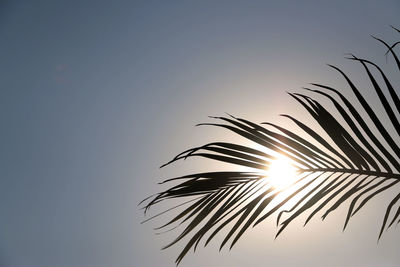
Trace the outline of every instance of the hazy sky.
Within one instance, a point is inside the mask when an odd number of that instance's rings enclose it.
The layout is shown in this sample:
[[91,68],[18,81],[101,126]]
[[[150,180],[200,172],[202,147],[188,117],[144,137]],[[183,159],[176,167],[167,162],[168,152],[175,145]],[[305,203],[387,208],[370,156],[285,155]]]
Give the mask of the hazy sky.
[[[301,110],[284,92],[298,90],[309,82],[323,82],[329,85],[343,85],[341,78],[324,64],[332,63],[358,75],[360,66],[344,59],[345,53],[351,52],[372,59],[390,69],[393,61],[385,62],[383,47],[368,35],[374,34],[392,43],[400,38],[388,25],[399,25],[400,4],[399,0],[387,1],[91,1],[50,1],[0,1],[0,8],[0,222],[0,267],[135,266],[172,266],[181,246],[163,251],[159,249],[178,232],[162,237],[154,235],[152,229],[158,222],[140,225],[144,217],[136,205],[143,198],[162,189],[156,182],[189,171],[181,164],[159,170],[160,165],[185,149],[227,136],[223,131],[192,127],[197,123],[207,121],[207,115],[222,115],[227,112],[258,122],[279,120],[278,114],[284,112],[302,114]],[[292,225],[277,241],[272,240],[276,231],[273,223],[262,224],[253,229],[230,251],[217,252],[218,239],[209,247],[187,255],[181,266],[398,266],[400,262],[400,230],[391,229],[377,246],[376,240],[382,218],[382,205],[388,199],[378,198],[353,220],[345,234],[340,233],[346,209],[341,209],[323,223],[316,219],[303,230],[301,221]]]

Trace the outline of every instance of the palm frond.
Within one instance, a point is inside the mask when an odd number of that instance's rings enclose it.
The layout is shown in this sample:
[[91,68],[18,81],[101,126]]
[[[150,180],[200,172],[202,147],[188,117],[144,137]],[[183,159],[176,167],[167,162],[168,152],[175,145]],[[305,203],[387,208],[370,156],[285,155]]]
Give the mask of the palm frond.
[[[279,227],[276,237],[294,220],[309,211],[304,226],[319,212],[323,212],[322,219],[345,203],[350,202],[342,230],[347,227],[350,219],[369,201],[378,195],[396,186],[400,181],[400,150],[399,146],[400,128],[399,116],[400,108],[400,100],[393,86],[381,68],[371,61],[350,55],[349,59],[361,65],[383,108],[385,114],[378,114],[361,93],[359,89],[346,73],[336,66],[328,65],[340,74],[348,85],[355,97],[352,102],[337,89],[323,84],[312,83],[310,88],[304,88],[306,93],[289,93],[308,113],[319,126],[319,130],[314,130],[305,123],[287,114],[281,115],[293,122],[301,133],[270,123],[257,124],[247,120],[229,115],[225,117],[210,117],[215,121],[198,125],[224,128],[258,145],[253,147],[227,142],[214,142],[182,152],[162,167],[183,159],[199,157],[236,165],[249,171],[227,171],[196,173],[166,180],[164,183],[174,182],[178,184],[146,200],[145,211],[155,204],[170,199],[181,199],[183,203],[168,210],[186,205],[186,207],[157,230],[186,225],[175,240],[164,248],[170,247],[185,238],[189,239],[175,262],[178,264],[191,248],[195,249],[203,238],[207,235],[205,246],[223,229],[228,229],[220,246],[221,250],[229,241],[231,249],[248,229],[260,223],[275,214]],[[283,189],[276,188],[266,172],[279,155],[284,155],[297,170],[296,180],[290,185]],[[400,221],[400,207],[393,211],[400,202],[400,193],[387,205],[378,239],[385,230]],[[388,48],[400,71],[400,63],[394,49],[398,42],[391,46],[379,38],[373,37]],[[318,97],[331,103],[334,108],[330,110],[324,106]],[[388,123],[396,131],[389,131]],[[384,81],[380,85],[378,80]],[[385,95],[386,90],[390,98]]]

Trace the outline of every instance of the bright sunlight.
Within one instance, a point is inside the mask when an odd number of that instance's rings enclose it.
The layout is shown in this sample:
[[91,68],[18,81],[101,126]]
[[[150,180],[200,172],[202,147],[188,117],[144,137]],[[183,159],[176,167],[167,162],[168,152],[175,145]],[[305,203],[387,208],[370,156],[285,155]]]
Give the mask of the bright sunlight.
[[276,189],[281,190],[292,184],[296,181],[297,170],[290,162],[285,156],[281,155],[271,162],[269,167],[266,171],[266,176],[271,185]]

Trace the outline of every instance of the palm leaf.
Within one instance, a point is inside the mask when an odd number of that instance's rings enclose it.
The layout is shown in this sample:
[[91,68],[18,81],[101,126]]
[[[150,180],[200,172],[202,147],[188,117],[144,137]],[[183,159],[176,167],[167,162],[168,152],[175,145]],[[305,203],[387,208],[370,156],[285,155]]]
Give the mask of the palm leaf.
[[[175,262],[178,264],[192,247],[194,250],[206,234],[205,246],[223,229],[228,229],[221,244],[220,249],[230,242],[230,247],[234,246],[247,230],[275,214],[279,227],[276,237],[294,220],[309,211],[304,226],[319,212],[323,212],[322,219],[345,203],[350,202],[343,229],[348,225],[350,219],[373,198],[397,185],[400,181],[400,150],[399,146],[400,128],[399,116],[400,108],[400,100],[393,86],[380,67],[371,61],[351,55],[347,57],[361,65],[383,108],[385,114],[377,114],[348,75],[336,66],[328,65],[340,74],[347,83],[355,97],[352,102],[336,89],[322,84],[311,83],[312,88],[304,88],[306,93],[289,93],[308,113],[320,128],[317,132],[305,123],[287,114],[282,115],[296,125],[301,134],[271,123],[256,124],[247,120],[229,115],[225,117],[210,117],[216,121],[198,125],[224,128],[258,145],[253,147],[227,142],[214,142],[182,152],[162,167],[183,159],[199,157],[236,165],[250,171],[227,171],[196,173],[167,180],[163,183],[176,183],[172,187],[145,200],[145,211],[157,203],[172,199],[183,201],[167,211],[186,205],[184,209],[178,213],[169,221],[157,229],[164,229],[186,225],[177,237],[166,248],[171,246],[185,238],[189,239]],[[266,172],[278,155],[284,155],[297,170],[296,180],[290,185],[283,189],[276,188]],[[386,208],[378,239],[382,236],[384,230],[400,222],[400,207],[394,210],[400,199],[399,193],[393,199]],[[387,47],[400,71],[400,63],[394,49],[398,42],[391,46],[379,38],[373,37]],[[322,105],[318,98],[330,101],[334,108],[330,110]],[[395,132],[387,131],[389,123]],[[147,221],[165,213],[165,211],[152,217]],[[385,95],[386,90],[390,98]],[[379,84],[378,79],[384,82]]]

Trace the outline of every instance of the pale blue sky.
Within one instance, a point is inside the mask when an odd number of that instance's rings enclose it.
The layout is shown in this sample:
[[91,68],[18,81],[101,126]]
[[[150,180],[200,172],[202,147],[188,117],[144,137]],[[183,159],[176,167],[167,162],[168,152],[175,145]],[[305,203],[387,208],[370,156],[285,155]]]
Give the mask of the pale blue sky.
[[[400,3],[396,1],[115,1],[1,1],[0,6],[0,149],[0,267],[30,267],[173,266],[180,247],[160,252],[161,247],[175,235],[160,237],[153,234],[152,229],[157,223],[140,225],[143,215],[136,205],[143,198],[162,189],[155,183],[188,170],[181,164],[160,171],[157,167],[185,149],[225,136],[223,132],[192,127],[197,123],[206,121],[208,115],[222,115],[227,112],[259,122],[277,120],[280,112],[293,112],[297,108],[284,92],[298,90],[309,82],[325,82],[329,84],[343,84],[338,75],[326,67],[324,63],[333,63],[350,72],[359,70],[359,66],[343,59],[345,53],[350,52],[372,59],[390,69],[393,62],[385,63],[383,47],[368,35],[375,34],[390,42],[399,38],[387,25],[399,25]],[[380,204],[385,203],[383,198],[373,203],[353,221],[345,235],[341,233],[343,211],[336,212],[337,217],[322,223],[317,220],[305,229],[295,223],[278,241],[272,241],[276,229],[267,225],[259,225],[231,251],[218,253],[215,245],[187,256],[181,266],[361,266],[398,266],[400,261],[399,246],[400,230],[391,230],[377,247],[376,240],[381,220]]]

